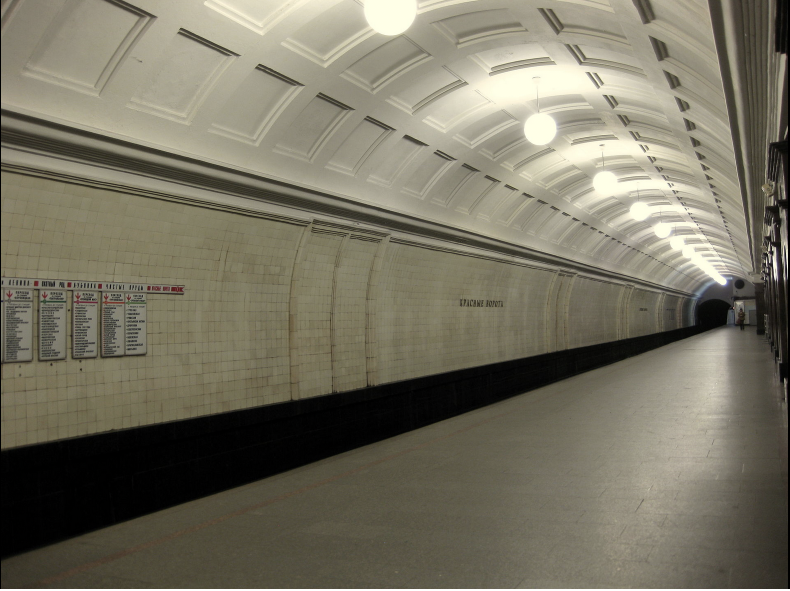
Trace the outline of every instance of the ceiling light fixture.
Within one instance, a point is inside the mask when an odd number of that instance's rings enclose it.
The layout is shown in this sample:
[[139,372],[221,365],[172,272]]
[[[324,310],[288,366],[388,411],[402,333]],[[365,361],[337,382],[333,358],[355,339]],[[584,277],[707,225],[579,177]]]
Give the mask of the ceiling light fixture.
[[694,247],[690,245],[687,245],[683,247],[682,251],[682,255],[687,258],[691,259],[696,255]]
[[629,210],[632,218],[638,221],[641,221],[645,219],[649,216],[649,207],[645,204],[639,201],[639,187],[637,183],[637,202],[634,203]]
[[654,226],[654,231],[657,237],[662,239],[668,237],[671,233],[671,225],[663,222],[660,222]]
[[682,250],[685,245],[684,239],[680,236],[675,235],[670,239],[669,243],[671,247],[676,250]]
[[602,156],[602,165],[604,169],[602,172],[597,173],[593,179],[593,186],[597,192],[606,195],[611,195],[615,193],[617,189],[617,178],[613,173],[605,170],[605,158],[603,152],[604,148],[604,144],[600,144]]
[[364,7],[364,13],[368,23],[375,31],[381,34],[391,36],[400,34],[407,30],[415,19],[417,10],[416,0],[365,0]]
[[550,142],[556,136],[557,126],[553,118],[544,113],[540,113],[538,86],[540,81],[540,77],[534,77],[533,80],[536,90],[537,106],[538,112],[527,119],[524,126],[524,133],[528,141],[535,145],[544,145]]
[[654,226],[654,231],[657,237],[661,239],[667,238],[671,234],[672,230],[671,225],[663,222],[661,218],[662,213],[660,209],[660,218],[659,223]]

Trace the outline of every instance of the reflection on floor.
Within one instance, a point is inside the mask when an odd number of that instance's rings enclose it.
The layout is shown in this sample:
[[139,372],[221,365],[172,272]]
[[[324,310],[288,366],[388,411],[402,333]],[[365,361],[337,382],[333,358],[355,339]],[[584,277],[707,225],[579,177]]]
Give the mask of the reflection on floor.
[[723,327],[449,420],[268,479],[5,560],[2,564],[2,587],[414,587],[786,587],[788,582],[787,411],[767,343],[753,331]]

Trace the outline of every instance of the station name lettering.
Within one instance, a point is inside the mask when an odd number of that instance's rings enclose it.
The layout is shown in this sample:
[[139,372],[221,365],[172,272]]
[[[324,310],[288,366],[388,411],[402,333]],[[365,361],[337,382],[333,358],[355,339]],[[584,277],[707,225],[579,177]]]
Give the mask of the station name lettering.
[[460,301],[460,307],[504,307],[504,301],[502,300],[471,299],[461,298]]

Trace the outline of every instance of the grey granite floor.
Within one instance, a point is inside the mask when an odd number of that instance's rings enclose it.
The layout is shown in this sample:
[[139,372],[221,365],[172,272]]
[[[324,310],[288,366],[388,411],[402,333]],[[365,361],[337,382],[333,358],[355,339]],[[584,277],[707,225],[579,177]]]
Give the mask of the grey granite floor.
[[753,332],[724,327],[452,419],[271,478],[2,561],[2,587],[284,587],[537,588],[556,587],[763,588],[788,586],[787,411],[767,343]]

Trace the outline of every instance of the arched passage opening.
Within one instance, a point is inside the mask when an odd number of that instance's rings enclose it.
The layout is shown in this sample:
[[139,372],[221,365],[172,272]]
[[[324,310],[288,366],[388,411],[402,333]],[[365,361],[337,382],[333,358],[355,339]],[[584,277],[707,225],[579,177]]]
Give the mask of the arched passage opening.
[[731,306],[729,303],[719,299],[713,299],[703,302],[698,308],[698,324],[702,326],[705,330],[714,328],[726,324],[727,320],[727,313]]

